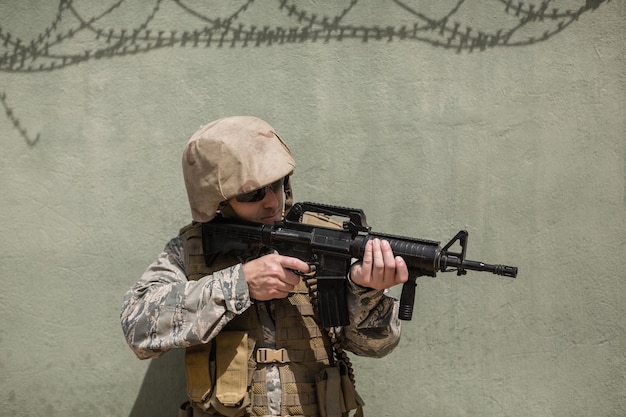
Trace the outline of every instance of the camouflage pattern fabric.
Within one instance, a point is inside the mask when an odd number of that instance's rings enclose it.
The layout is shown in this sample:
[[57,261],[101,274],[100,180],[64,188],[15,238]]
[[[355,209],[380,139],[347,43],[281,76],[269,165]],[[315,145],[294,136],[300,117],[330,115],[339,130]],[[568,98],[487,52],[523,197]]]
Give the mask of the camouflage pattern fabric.
[[[140,359],[156,358],[173,348],[182,348],[207,342],[215,337],[229,321],[249,308],[257,308],[260,319],[266,329],[271,329],[272,318],[267,306],[272,304],[251,300],[240,263],[194,281],[186,280],[182,239],[178,236],[169,242],[156,261],[149,266],[140,279],[125,295],[121,311],[121,325],[128,344]],[[349,281],[348,304],[351,324],[336,331],[343,348],[360,356],[381,357],[387,354],[398,344],[400,336],[400,322],[397,318],[398,301],[382,292],[360,287]],[[280,415],[281,387],[277,367],[269,364],[267,371],[268,402],[274,415]],[[266,334],[266,342],[274,337]]]

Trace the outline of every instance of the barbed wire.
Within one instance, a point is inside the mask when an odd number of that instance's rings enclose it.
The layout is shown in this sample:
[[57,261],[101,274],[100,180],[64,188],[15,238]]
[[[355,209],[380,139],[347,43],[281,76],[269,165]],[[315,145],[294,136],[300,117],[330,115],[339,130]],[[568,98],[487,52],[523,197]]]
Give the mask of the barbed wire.
[[[458,53],[469,53],[502,47],[519,47],[547,41],[578,20],[583,13],[594,10],[611,0],[587,0],[576,9],[562,9],[552,6],[552,0],[542,0],[537,3],[518,0],[493,0],[508,21],[514,22],[511,26],[489,31],[476,28],[455,19],[466,0],[460,0],[442,17],[432,18],[399,0],[391,0],[408,18],[409,23],[394,25],[357,25],[353,23],[344,23],[358,4],[358,0],[350,0],[333,15],[307,9],[294,0],[277,0],[275,5],[277,13],[293,22],[288,26],[257,25],[241,21],[256,0],[248,0],[225,16],[213,16],[210,10],[198,10],[183,0],[171,0],[168,4],[175,5],[195,22],[184,30],[156,27],[156,17],[162,10],[166,0],[156,0],[144,6],[147,13],[134,25],[122,28],[110,26],[105,20],[121,9],[128,0],[118,0],[97,15],[85,16],[78,11],[73,0],[60,0],[56,13],[50,24],[30,40],[23,40],[5,29],[0,22],[0,72],[13,74],[57,71],[86,61],[148,53],[163,48],[268,47],[286,44],[356,40],[362,42],[419,42]],[[6,93],[2,92],[2,102],[16,129],[19,125],[6,101]],[[534,25],[542,26],[530,35],[520,33]],[[26,141],[30,144],[38,142],[38,138]],[[22,136],[27,137],[25,130],[19,130]]]

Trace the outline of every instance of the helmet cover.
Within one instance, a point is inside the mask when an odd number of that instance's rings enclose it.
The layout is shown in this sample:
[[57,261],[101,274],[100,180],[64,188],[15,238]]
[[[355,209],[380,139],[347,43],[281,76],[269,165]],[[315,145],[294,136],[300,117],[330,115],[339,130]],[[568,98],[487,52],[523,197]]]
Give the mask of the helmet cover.
[[272,183],[281,178],[291,175],[295,167],[295,162],[288,147],[269,124],[258,118],[250,116],[236,116],[219,119],[202,127],[189,139],[184,151],[182,160],[183,174],[193,220],[199,222],[207,222],[214,218],[221,203],[233,197],[255,190]]

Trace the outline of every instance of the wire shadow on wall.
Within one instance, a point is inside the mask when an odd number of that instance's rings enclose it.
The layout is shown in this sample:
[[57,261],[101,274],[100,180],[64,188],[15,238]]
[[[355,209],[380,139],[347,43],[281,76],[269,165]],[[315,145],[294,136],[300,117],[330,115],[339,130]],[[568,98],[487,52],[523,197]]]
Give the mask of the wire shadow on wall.
[[[156,0],[152,3],[118,0],[107,6],[89,5],[90,12],[98,6],[105,7],[96,14],[88,15],[79,8],[83,2],[60,0],[54,20],[31,39],[24,40],[3,29],[0,16],[0,72],[12,74],[55,71],[87,61],[141,54],[164,48],[179,48],[269,47],[295,43],[322,42],[326,43],[351,40],[363,42],[421,42],[444,51],[473,53],[501,47],[521,47],[543,42],[560,33],[579,19],[582,14],[596,9],[611,0],[569,0],[578,7],[570,9],[555,7],[552,0],[535,2],[507,0],[494,0],[489,12],[501,12],[502,21],[510,22],[508,26],[493,30],[485,30],[462,23],[461,9],[474,7],[469,0],[452,1],[449,12],[441,17],[433,18],[405,2],[396,0],[392,2],[405,17],[402,24],[359,25],[349,21],[351,15],[359,6],[357,0],[345,1],[346,6],[333,4],[319,6],[316,10],[311,3],[304,7],[294,0],[280,0],[260,6],[274,8],[276,13],[289,19],[292,24],[285,26],[258,25],[244,22],[250,13],[255,0],[247,0],[220,16],[207,9],[206,3],[196,0]],[[29,146],[34,146],[40,139],[39,133],[33,136],[23,124],[10,104],[5,91],[0,88],[0,99],[7,118]],[[156,18],[177,12],[177,20],[184,20],[187,26],[183,29],[161,28]],[[137,16],[136,23],[121,28],[119,22],[125,16]]]

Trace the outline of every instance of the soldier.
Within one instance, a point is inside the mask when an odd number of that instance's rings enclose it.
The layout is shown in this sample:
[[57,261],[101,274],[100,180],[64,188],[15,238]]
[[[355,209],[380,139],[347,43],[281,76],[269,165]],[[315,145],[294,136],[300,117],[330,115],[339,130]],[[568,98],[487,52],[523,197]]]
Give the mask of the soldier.
[[350,325],[326,330],[317,324],[312,292],[302,274],[310,273],[310,266],[300,259],[284,256],[266,248],[241,256],[223,256],[206,266],[202,251],[201,224],[220,216],[267,224],[281,220],[292,204],[291,176],[295,166],[291,151],[270,125],[256,117],[236,116],[221,119],[205,125],[192,136],[183,153],[183,173],[193,221],[168,243],[156,261],[149,266],[140,279],[125,295],[121,313],[121,323],[128,344],[140,359],[155,358],[173,348],[185,348],[185,364],[189,401],[181,407],[181,416],[317,416],[340,417],[355,409],[361,415],[363,402],[354,389],[353,372],[345,350],[368,357],[383,357],[399,343],[401,325],[397,318],[398,302],[385,291],[408,280],[407,266],[401,257],[395,257],[387,241],[369,241],[362,261],[352,264],[347,281]]

